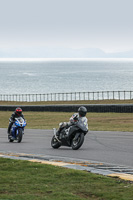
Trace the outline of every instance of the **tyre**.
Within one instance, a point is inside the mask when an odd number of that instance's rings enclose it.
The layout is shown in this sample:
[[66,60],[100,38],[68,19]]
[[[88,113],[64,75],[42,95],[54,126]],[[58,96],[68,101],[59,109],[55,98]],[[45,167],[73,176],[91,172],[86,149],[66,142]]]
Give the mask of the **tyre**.
[[51,145],[54,149],[58,149],[61,145],[61,144],[55,137],[54,135],[51,141]]
[[22,129],[19,129],[18,132],[17,141],[19,144],[22,140]]
[[15,140],[11,139],[12,137],[11,136],[11,132],[10,130],[10,135],[8,135],[8,138],[9,142],[13,142]]
[[77,136],[75,140],[75,136],[72,141],[72,145],[71,145],[73,150],[75,150],[79,149],[82,145],[84,141],[84,133],[80,133],[78,136],[78,138]]

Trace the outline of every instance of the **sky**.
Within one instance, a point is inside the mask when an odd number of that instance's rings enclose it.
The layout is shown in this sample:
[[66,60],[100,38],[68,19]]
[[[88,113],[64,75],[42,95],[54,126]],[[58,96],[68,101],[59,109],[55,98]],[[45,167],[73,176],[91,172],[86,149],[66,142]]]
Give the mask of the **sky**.
[[27,55],[33,56],[37,55],[38,56],[43,57],[42,50],[45,54],[44,57],[49,57],[55,55],[56,58],[60,53],[64,52],[64,55],[72,54],[79,50],[87,49],[100,50],[106,53],[123,52],[133,50],[133,0],[0,0],[0,57],[8,56],[15,57]]

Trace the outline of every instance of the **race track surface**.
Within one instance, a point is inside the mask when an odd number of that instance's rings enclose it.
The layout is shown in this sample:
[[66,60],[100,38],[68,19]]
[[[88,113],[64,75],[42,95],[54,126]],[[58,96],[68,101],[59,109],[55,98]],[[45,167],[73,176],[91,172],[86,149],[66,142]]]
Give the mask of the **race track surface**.
[[7,137],[7,129],[1,128],[0,129],[0,153],[4,152],[7,153],[23,153],[40,155],[47,156],[59,157],[76,159],[80,159],[90,161],[103,162],[113,164],[133,167],[133,133],[131,132],[118,132],[96,131],[91,131],[86,135],[84,143],[80,149],[78,150],[73,150],[69,147],[63,147],[63,146],[58,149],[53,149],[51,146],[51,139],[53,135],[53,130],[51,130],[25,129],[25,133],[23,139],[21,143],[13,142],[14,143],[9,143]]

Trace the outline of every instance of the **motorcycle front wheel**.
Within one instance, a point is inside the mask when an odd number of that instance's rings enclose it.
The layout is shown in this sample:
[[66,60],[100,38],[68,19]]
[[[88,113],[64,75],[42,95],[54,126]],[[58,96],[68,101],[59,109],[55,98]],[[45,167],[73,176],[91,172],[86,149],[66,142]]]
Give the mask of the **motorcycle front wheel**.
[[84,141],[84,133],[80,133],[82,134],[79,134],[78,138],[77,136],[75,140],[75,136],[72,141],[72,145],[71,145],[73,150],[75,150],[79,149],[82,145]]
[[19,129],[18,132],[17,138],[17,142],[20,143],[22,141],[22,137],[23,133],[22,134],[22,129]]
[[51,146],[55,149],[59,148],[61,145],[61,143],[54,137],[56,136],[53,136],[51,142]]

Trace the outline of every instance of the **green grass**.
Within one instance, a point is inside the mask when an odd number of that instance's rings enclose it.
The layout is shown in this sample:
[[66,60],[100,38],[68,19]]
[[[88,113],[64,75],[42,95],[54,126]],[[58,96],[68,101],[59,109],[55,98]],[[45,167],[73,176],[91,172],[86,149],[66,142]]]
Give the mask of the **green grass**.
[[[127,131],[132,132],[133,130],[133,113],[87,113],[88,122],[89,126],[89,130],[102,131]],[[70,117],[73,113],[63,112],[23,112],[25,117],[27,120],[27,127],[25,128],[32,129],[49,129],[58,128],[58,124],[61,122],[66,121],[68,121]],[[8,127],[9,117],[11,116],[12,112],[6,111],[0,111],[0,128],[6,128]]]
[[63,168],[49,165],[45,165],[38,163],[32,163],[28,161],[22,161],[14,160],[10,159],[0,158],[0,200],[4,199],[13,200],[74,200],[87,200],[85,199],[92,200],[132,200],[133,188],[133,183],[127,181],[123,181],[117,178],[113,178],[107,177],[100,175],[93,174],[83,171],[68,169]]
[[78,100],[76,101],[47,101],[31,102],[23,102],[7,101],[0,101],[0,105],[21,105],[19,106],[24,105],[50,105],[51,103],[51,105],[55,104],[53,105],[58,104],[133,104],[133,100],[80,100],[82,101]]

